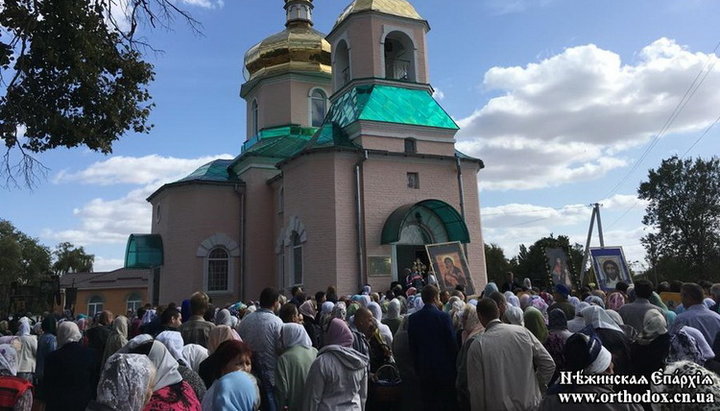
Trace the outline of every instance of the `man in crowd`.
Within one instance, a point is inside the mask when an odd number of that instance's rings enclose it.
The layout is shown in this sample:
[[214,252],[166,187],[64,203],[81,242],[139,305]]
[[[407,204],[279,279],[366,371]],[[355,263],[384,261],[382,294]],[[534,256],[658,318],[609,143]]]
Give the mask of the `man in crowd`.
[[713,349],[717,354],[720,343],[720,314],[711,311],[703,302],[704,298],[703,290],[698,284],[692,283],[684,283],[681,289],[681,298],[685,311],[678,315],[673,325],[674,330],[678,330],[684,326],[694,327],[701,332],[709,344],[713,345]]
[[408,331],[410,354],[420,383],[418,387],[424,410],[452,410],[456,408],[456,399],[455,390],[457,343],[451,319],[449,315],[438,309],[439,299],[439,291],[435,286],[427,285],[422,290],[423,308],[409,317]]
[[277,411],[274,392],[275,386],[275,373],[277,365],[277,347],[281,337],[282,320],[276,314],[280,307],[279,292],[273,288],[265,288],[260,294],[260,308],[256,311],[247,315],[240,324],[238,331],[240,336],[251,348],[253,355],[253,370],[259,378],[259,384],[262,394],[263,405],[262,410]]
[[485,328],[484,332],[476,335],[469,348],[467,362],[468,385],[472,410],[522,410],[536,408],[542,399],[542,395],[555,370],[554,361],[542,344],[528,329],[515,325],[505,324],[500,321],[497,304],[491,298],[483,298],[478,302],[477,311],[480,321]]
[[204,315],[209,306],[209,297],[203,292],[195,292],[190,299],[190,305],[191,317],[179,328],[185,344],[197,344],[207,348],[210,331],[214,328],[214,324],[205,320]]
[[514,278],[514,273],[509,271],[506,275],[506,280],[502,285],[500,291],[504,293],[508,291],[513,292],[515,288],[519,288],[519,284],[517,284]]
[[561,309],[565,315],[567,320],[572,320],[575,316],[575,309],[573,305],[568,301],[568,296],[570,295],[570,291],[566,285],[562,284],[557,284],[554,288],[554,292],[553,294],[555,301],[548,309],[547,312],[549,312],[556,308]]
[[624,323],[633,327],[636,331],[641,332],[643,329],[643,324],[646,313],[650,310],[660,310],[656,306],[650,303],[649,299],[652,295],[653,291],[653,284],[647,280],[637,280],[635,283],[635,292],[636,298],[634,302],[628,304],[624,304],[618,311],[623,320]]
[[392,353],[390,348],[384,341],[376,324],[373,316],[370,310],[364,307],[360,307],[356,312],[354,318],[354,324],[357,329],[365,338],[369,347],[370,365],[370,373],[376,372],[378,368],[384,364],[392,362]]
[[107,341],[112,331],[111,329],[111,325],[114,319],[113,313],[107,310],[106,310],[99,313],[97,325],[87,330],[86,334],[88,342],[88,348],[92,349],[95,354],[98,368],[98,375],[99,373],[103,355]]
[[710,308],[712,312],[720,313],[720,283],[715,283],[710,289],[710,294],[711,298],[715,301],[715,304]]

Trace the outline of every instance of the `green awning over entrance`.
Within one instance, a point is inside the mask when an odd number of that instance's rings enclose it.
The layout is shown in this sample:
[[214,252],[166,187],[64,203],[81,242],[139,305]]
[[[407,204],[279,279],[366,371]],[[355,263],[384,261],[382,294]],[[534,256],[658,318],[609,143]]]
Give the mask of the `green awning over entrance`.
[[470,243],[469,231],[461,215],[450,205],[443,201],[434,199],[429,199],[413,204],[402,206],[397,209],[387,218],[382,231],[381,244],[388,244],[397,243],[400,239],[402,231],[407,225],[422,223],[417,221],[418,212],[422,210],[425,213],[431,213],[439,219],[444,227],[447,237],[447,241],[459,241],[463,243]]
[[157,234],[147,234],[143,235],[137,234],[131,234],[127,242],[125,258],[125,268],[153,268],[163,265],[163,245],[161,236]]

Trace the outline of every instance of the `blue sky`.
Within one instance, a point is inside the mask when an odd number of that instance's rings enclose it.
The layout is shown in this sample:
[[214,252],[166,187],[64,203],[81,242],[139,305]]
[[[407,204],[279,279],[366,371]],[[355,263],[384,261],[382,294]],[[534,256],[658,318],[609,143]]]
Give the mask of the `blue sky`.
[[[686,152],[720,114],[720,65],[716,65],[720,37],[715,16],[720,15],[719,0],[609,0],[601,2],[585,0],[414,0],[413,5],[429,22],[428,47],[431,81],[439,101],[464,128],[458,135],[458,148],[483,159],[487,167],[479,173],[485,241],[501,245],[511,257],[521,243],[529,244],[548,233],[569,235],[572,240],[584,243],[591,211],[587,204],[601,202],[606,245],[623,245],[629,261],[644,260],[639,238],[647,231],[642,224],[643,204],[634,198],[638,183],[664,158]],[[35,190],[0,190],[0,216],[49,246],[68,240],[96,255],[96,271],[121,267],[126,238],[132,232],[150,232],[150,208],[143,199],[163,183],[182,177],[210,159],[235,156],[245,138],[245,102],[239,98],[244,52],[261,39],[283,29],[284,15],[282,0],[177,0],[204,25],[201,37],[178,22],[171,31],[145,30],[143,34],[161,53],[148,55],[156,70],[156,80],[150,87],[156,106],[150,118],[155,127],[149,135],[128,134],[115,144],[111,157],[80,149],[47,151],[38,157],[51,171]],[[349,0],[315,0],[315,28],[326,33]],[[711,129],[687,155],[709,157],[720,152],[718,128]],[[703,81],[670,126],[656,138],[698,74]]]

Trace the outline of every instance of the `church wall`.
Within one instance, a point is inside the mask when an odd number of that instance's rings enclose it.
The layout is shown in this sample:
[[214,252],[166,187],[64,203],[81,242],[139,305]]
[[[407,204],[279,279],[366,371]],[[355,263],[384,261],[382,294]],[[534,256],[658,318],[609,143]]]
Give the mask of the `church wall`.
[[338,291],[349,294],[355,294],[360,290],[361,282],[358,259],[356,186],[355,175],[355,166],[360,158],[356,153],[336,153],[335,158],[335,199],[334,204],[336,216],[335,229],[337,238],[336,242],[337,266],[337,283]]
[[466,223],[470,232],[470,237],[471,241],[468,245],[468,262],[472,275],[476,290],[479,293],[484,287],[487,282],[487,278],[486,263],[484,251],[484,242],[481,227],[480,204],[478,184],[478,177],[482,175],[482,170],[478,172],[476,164],[469,162],[462,162],[463,178],[463,183],[465,198],[465,215]]
[[[307,238],[303,246],[303,282],[306,292],[314,292],[326,289],[328,285],[336,285],[337,280],[336,237],[336,198],[335,169],[333,153],[318,153],[297,158],[283,167],[284,194],[285,199],[284,216],[286,227],[292,218],[297,217],[304,227]],[[289,257],[289,251],[286,247],[286,262]],[[288,273],[290,268],[288,263]]]
[[277,169],[250,168],[239,176],[246,184],[246,198],[245,239],[246,243],[244,259],[244,289],[241,289],[241,298],[257,300],[263,288],[277,285],[275,264],[274,243],[275,236],[274,229],[275,200],[272,187],[267,184],[267,180],[276,175]]
[[349,41],[352,78],[385,77],[384,56],[384,39],[387,34],[396,31],[401,31],[414,41],[414,52],[415,82],[422,83],[429,83],[427,64],[424,23],[417,21],[408,22],[404,19],[385,15],[359,14],[350,16],[343,29],[331,35],[331,39],[334,43],[345,32]]
[[251,137],[255,134],[253,129],[252,100],[257,99],[259,109],[258,112],[259,130],[270,127],[286,125],[290,123],[291,115],[291,106],[289,103],[291,99],[291,90],[289,77],[277,79],[270,79],[259,84],[246,96],[247,136]]
[[[332,93],[331,78],[324,79],[315,77],[312,81],[294,81],[291,88],[291,123],[295,124],[299,124],[307,127],[311,127],[310,110],[310,94],[313,89],[318,88],[322,89],[328,98]],[[329,99],[326,107],[329,107]]]
[[[456,169],[454,160],[413,159],[409,158],[371,156],[364,164],[364,188],[366,217],[365,221],[366,229],[367,256],[391,256],[391,245],[380,245],[382,229],[387,218],[398,207],[428,199],[438,199],[446,202],[460,211],[460,205]],[[480,230],[479,214],[476,186],[474,193],[469,189],[476,184],[474,171],[465,170],[464,176],[466,195],[466,222],[471,233],[471,243],[468,247],[468,259],[475,288],[485,284],[485,271],[482,241]],[[370,284],[379,289],[387,289],[391,281],[391,277],[369,277]],[[407,172],[417,172],[419,176],[419,190],[407,187]]]
[[[379,150],[394,152],[404,152],[405,148],[405,138],[395,138],[368,136],[363,135],[356,140],[366,149]],[[454,146],[450,140],[443,142],[428,141],[416,140],[417,154],[427,154],[449,156],[454,156]],[[406,137],[413,137],[413,135],[409,135]]]
[[[239,197],[232,186],[218,186],[198,184],[169,187],[152,200],[154,210],[153,215],[152,233],[162,235],[164,251],[164,264],[160,271],[160,304],[172,302],[180,303],[194,292],[203,289],[204,259],[196,256],[197,250],[203,241],[217,233],[222,233],[239,243],[240,223],[239,219],[240,205]],[[235,277],[235,289],[237,289],[239,273],[239,258],[234,258],[234,272],[228,273]],[[231,298],[227,295],[213,295],[214,300]],[[157,220],[157,206],[160,206],[160,220]],[[152,283],[148,294],[152,297]]]
[[420,22],[416,21],[409,22],[403,19],[384,16],[373,16],[371,25],[373,33],[379,33],[378,39],[373,43],[379,45],[376,49],[377,60],[375,68],[377,73],[385,73],[384,65],[384,37],[389,33],[396,31],[401,31],[407,34],[414,41],[415,53],[415,69],[416,77],[415,82],[420,83],[429,83],[429,77],[427,67],[427,63],[424,25]]

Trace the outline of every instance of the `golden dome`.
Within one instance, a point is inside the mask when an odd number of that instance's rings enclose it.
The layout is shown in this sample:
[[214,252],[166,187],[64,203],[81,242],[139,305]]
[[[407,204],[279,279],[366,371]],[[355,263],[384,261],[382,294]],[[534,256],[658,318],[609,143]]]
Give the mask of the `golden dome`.
[[336,21],[334,27],[336,27],[350,15],[352,14],[370,10],[392,15],[418,20],[424,20],[410,3],[405,0],[354,0],[343,12]]
[[245,78],[249,81],[265,75],[291,71],[303,71],[327,73],[331,74],[331,46],[325,39],[325,35],[312,28],[312,0],[285,0],[285,7],[287,16],[286,29],[263,40],[252,47],[245,54],[244,64],[246,71]]

